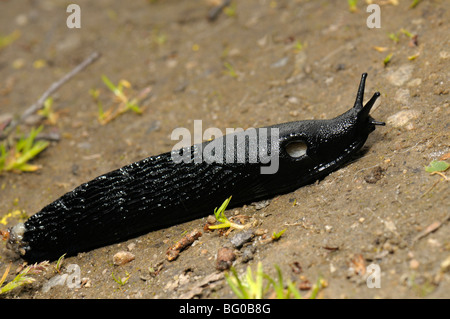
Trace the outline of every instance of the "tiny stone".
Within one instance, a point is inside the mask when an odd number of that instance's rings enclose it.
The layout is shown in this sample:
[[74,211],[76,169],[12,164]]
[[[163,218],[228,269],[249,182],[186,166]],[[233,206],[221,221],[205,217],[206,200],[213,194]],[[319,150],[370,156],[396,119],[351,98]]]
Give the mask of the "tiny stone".
[[401,86],[402,85],[410,79],[413,71],[413,65],[407,64],[400,66],[397,70],[389,72],[387,75],[387,78],[390,83],[397,86]]
[[114,265],[123,265],[135,259],[134,253],[133,255],[132,253],[125,251],[120,251],[113,256],[113,261]]
[[394,99],[396,101],[405,105],[407,104],[410,97],[410,91],[409,89],[405,89],[401,88],[396,91]]
[[418,269],[419,265],[419,263],[416,259],[412,259],[410,262],[410,267],[413,271],[414,270]]
[[221,271],[229,269],[236,258],[236,256],[231,248],[225,247],[223,247],[218,250],[216,264],[216,269],[221,270]]
[[334,273],[336,271],[336,267],[331,263],[330,264],[330,273]]
[[237,233],[231,240],[231,242],[234,247],[238,249],[242,247],[245,243],[250,241],[252,239],[253,235],[254,234],[252,230],[247,230]]
[[253,259],[254,258],[254,254],[256,250],[256,247],[249,245],[251,246],[246,247],[243,252],[242,257],[242,262],[245,263]]
[[271,68],[277,68],[285,66],[289,60],[289,57],[285,57],[277,61],[271,65]]
[[261,236],[265,234],[267,232],[263,229],[261,228],[257,228],[259,229],[256,229],[255,234],[254,232],[255,236]]
[[422,79],[420,78],[414,78],[416,79],[412,79],[410,82],[409,81],[407,85],[410,87],[416,87],[421,85],[422,81]]
[[450,52],[446,51],[441,51],[439,54],[440,58],[442,59],[446,59],[450,58]]
[[213,224],[217,221],[216,220],[215,216],[209,215],[206,220],[208,224],[212,225]]
[[449,256],[441,263],[440,267],[442,273],[450,271],[450,256]]
[[416,110],[403,110],[387,118],[387,124],[398,128],[405,126],[412,120],[415,119],[420,116],[420,112]]
[[258,210],[262,209],[266,207],[270,204],[270,201],[268,200],[265,200],[255,203],[254,204],[256,210]]

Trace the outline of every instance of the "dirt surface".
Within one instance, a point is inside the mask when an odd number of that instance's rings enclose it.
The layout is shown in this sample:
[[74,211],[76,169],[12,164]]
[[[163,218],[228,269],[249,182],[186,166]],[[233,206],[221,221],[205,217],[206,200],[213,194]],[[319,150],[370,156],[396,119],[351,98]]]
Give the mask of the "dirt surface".
[[[368,71],[366,100],[377,90],[383,94],[372,112],[374,118],[388,123],[371,134],[363,150],[355,160],[317,183],[272,199],[265,205],[250,205],[227,211],[226,216],[243,215],[255,224],[252,229],[261,233],[235,252],[236,258],[233,264],[239,273],[261,261],[266,273],[275,276],[275,265],[279,265],[285,278],[306,285],[322,277],[328,286],[319,293],[320,298],[447,298],[450,294],[449,259],[450,255],[449,184],[441,175],[426,173],[424,166],[450,152],[448,82],[450,71],[450,1],[421,1],[415,8],[410,8],[412,1],[401,0],[398,5],[381,4],[381,28],[367,28],[366,2],[360,1],[356,12],[351,12],[346,1],[282,1],[256,0],[236,1],[236,6],[209,22],[206,15],[217,1],[76,1],[81,7],[81,29],[66,28],[66,3],[62,1],[9,1],[0,3],[0,32],[3,37],[18,30],[20,37],[0,50],[0,115],[19,115],[50,86],[94,51],[102,53],[100,59],[81,72],[53,95],[55,109],[59,116],[54,126],[33,117],[19,126],[20,132],[28,132],[31,126],[45,125],[43,133],[58,133],[60,138],[31,162],[42,166],[37,172],[20,174],[5,172],[0,175],[0,216],[7,219],[3,229],[20,222],[18,215],[6,218],[8,213],[19,210],[30,216],[66,192],[99,175],[146,157],[169,151],[177,141],[169,139],[173,130],[181,126],[192,130],[194,119],[202,119],[204,128],[247,128],[305,119],[332,118],[352,107],[361,74]],[[238,232],[234,231],[226,237],[217,231],[203,232],[204,218],[64,259],[60,274],[70,273],[69,264],[79,265],[83,288],[70,288],[65,284],[44,291],[43,287],[56,273],[53,267],[31,284],[4,294],[2,298],[235,298],[216,265],[217,251],[224,246],[231,247],[230,239]],[[150,93],[142,103],[143,115],[128,111],[106,125],[99,124],[97,105],[88,91],[98,89],[105,109],[116,105],[101,78],[103,74],[116,84],[122,79],[129,81],[135,93],[150,87]],[[204,234],[170,263],[166,258],[167,248],[195,229]],[[12,269],[6,281],[13,279],[14,271],[23,261],[15,257],[3,244],[0,249],[0,267],[2,274],[12,260]],[[366,267],[372,264],[380,266],[381,288],[368,288]],[[135,258],[121,266],[114,265],[113,256],[120,251],[129,251]],[[286,232],[275,242],[264,240],[284,228]],[[116,283],[115,278],[130,277],[124,285]],[[383,62],[391,52],[392,56],[386,66]],[[388,34],[397,34],[395,42]]]

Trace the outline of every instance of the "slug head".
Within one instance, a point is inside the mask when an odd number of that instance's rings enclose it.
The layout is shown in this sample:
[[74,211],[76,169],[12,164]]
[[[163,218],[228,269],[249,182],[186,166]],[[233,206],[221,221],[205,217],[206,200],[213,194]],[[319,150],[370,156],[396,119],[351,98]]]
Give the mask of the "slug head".
[[367,76],[367,73],[363,73],[360,83],[357,95],[353,109],[357,111],[357,124],[361,130],[368,130],[368,133],[372,132],[377,124],[383,126],[386,124],[384,122],[380,122],[375,120],[369,115],[370,111],[378,98],[381,94],[379,92],[375,92],[371,99],[364,105],[363,104],[365,85],[366,80]]
[[[371,99],[363,106],[365,84],[368,73],[363,73],[361,79],[354,106],[349,110],[336,118],[328,120],[321,120],[294,122],[289,123],[282,128],[281,137],[282,135],[281,146],[293,162],[308,162],[311,167],[337,167],[363,146],[369,134],[375,130],[375,126],[380,125],[385,125],[385,123],[377,121],[371,117],[369,113],[381,93],[375,92]],[[298,152],[303,146],[304,152]]]

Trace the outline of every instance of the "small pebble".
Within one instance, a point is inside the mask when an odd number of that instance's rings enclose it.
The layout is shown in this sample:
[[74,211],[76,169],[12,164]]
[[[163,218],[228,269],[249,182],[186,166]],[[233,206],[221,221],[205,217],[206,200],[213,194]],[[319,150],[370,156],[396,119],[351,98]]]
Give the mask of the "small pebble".
[[216,221],[216,220],[215,216],[211,215],[209,215],[206,220],[207,223],[211,225],[215,223]]
[[413,271],[414,270],[418,269],[420,264],[419,263],[416,259],[412,259],[410,262],[410,267]]
[[441,272],[445,273],[446,272],[450,271],[450,256],[448,256],[441,264],[440,266]]
[[254,234],[252,230],[247,230],[239,232],[232,238],[231,237],[231,242],[234,247],[238,249],[242,247],[243,245],[251,240]]
[[260,236],[264,235],[267,231],[261,228],[257,228],[259,229],[256,229],[255,234],[254,232],[255,236]]
[[387,124],[393,127],[397,127],[398,128],[406,126],[414,119],[415,119],[419,117],[421,113],[419,111],[415,110],[403,110],[387,118]]
[[387,74],[387,78],[390,83],[394,85],[399,86],[403,85],[405,83],[411,78],[414,66],[410,64],[404,64],[397,69],[392,71]]
[[254,203],[255,209],[258,210],[262,209],[266,207],[270,204],[270,201],[268,200],[264,200],[259,202]]
[[245,263],[246,263],[254,258],[254,254],[256,251],[256,247],[251,245],[247,247],[246,247],[243,252],[242,257],[242,262]]
[[218,250],[216,264],[216,269],[221,270],[219,271],[227,270],[230,268],[233,262],[236,258],[236,256],[231,248],[225,247],[223,247]]
[[135,259],[134,253],[133,255],[132,253],[125,251],[120,251],[113,256],[113,261],[114,265],[123,265]]

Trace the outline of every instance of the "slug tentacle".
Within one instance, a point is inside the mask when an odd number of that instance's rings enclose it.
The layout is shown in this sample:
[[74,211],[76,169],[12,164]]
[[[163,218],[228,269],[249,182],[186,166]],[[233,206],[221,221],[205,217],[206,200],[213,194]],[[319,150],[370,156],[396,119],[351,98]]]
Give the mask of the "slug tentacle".
[[[25,259],[31,262],[58,258],[64,254],[70,255],[134,237],[148,232],[208,215],[228,197],[233,196],[229,208],[293,191],[300,187],[318,180],[348,162],[363,145],[376,125],[385,125],[373,119],[369,114],[376,100],[380,95],[377,91],[363,107],[366,72],[361,79],[354,107],[341,115],[329,120],[311,120],[291,122],[226,135],[216,139],[179,150],[149,157],[100,176],[79,186],[43,208],[24,223],[11,229],[8,247],[15,250]],[[176,156],[184,156],[185,152],[189,155],[182,161],[175,161]],[[250,143],[250,136],[256,137],[257,144]],[[195,160],[198,154],[203,154],[203,161]]]
[[358,109],[362,109],[363,107],[363,102],[364,96],[365,86],[367,75],[367,73],[363,73],[361,79],[358,90],[354,106],[354,108]]

